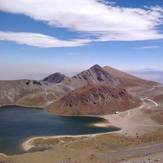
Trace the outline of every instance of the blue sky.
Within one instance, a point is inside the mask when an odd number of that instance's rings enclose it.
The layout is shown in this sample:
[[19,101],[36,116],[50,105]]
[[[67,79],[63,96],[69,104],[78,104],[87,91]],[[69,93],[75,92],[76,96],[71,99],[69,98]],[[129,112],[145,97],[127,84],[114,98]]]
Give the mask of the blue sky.
[[0,63],[0,79],[14,79],[27,78],[40,79],[49,74],[58,71],[70,74],[86,69],[94,64],[107,65],[125,70],[133,70],[149,68],[163,70],[163,1],[147,0],[121,0],[109,1],[85,0],[81,1],[75,0],[46,0],[48,1],[34,0],[29,1],[23,0],[1,0],[0,5]]

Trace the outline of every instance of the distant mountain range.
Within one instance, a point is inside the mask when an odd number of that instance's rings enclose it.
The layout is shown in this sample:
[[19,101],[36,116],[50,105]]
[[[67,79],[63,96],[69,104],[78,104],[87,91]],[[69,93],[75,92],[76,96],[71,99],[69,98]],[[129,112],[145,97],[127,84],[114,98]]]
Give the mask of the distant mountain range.
[[94,65],[89,69],[82,72],[72,77],[67,77],[63,74],[57,73],[52,74],[40,81],[32,80],[26,80],[4,81],[0,81],[0,105],[17,105],[31,107],[37,107],[46,108],[50,112],[55,114],[70,115],[76,115],[101,114],[112,113],[118,110],[120,111],[135,107],[135,106],[139,105],[139,100],[137,97],[133,97],[128,91],[128,90],[139,87],[139,88],[150,87],[158,83],[150,81],[144,80],[139,78],[128,74],[116,69],[107,66],[103,68],[98,65]]
[[158,82],[163,83],[163,71],[150,69],[145,69],[143,70],[133,71],[129,71],[129,73],[144,79],[149,80],[155,81]]

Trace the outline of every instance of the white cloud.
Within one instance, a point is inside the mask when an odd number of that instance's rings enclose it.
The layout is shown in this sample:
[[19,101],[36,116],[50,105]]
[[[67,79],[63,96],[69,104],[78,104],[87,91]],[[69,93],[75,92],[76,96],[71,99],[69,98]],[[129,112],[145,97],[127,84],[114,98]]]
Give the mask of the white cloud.
[[97,38],[93,41],[127,41],[148,40],[163,39],[163,33],[161,33],[157,30],[159,26],[163,24],[163,8],[159,7],[160,6],[149,8],[144,9],[138,8],[127,8],[116,6],[117,5],[112,6],[110,3],[106,4],[104,0],[43,0],[0,0],[0,11],[8,12],[13,13],[23,14],[32,18],[36,20],[43,21],[52,26],[56,27],[64,27],[74,31],[80,31],[94,36]]
[[81,46],[89,43],[90,41],[91,40],[85,39],[78,39],[70,40],[64,41],[66,40],[60,40],[54,37],[37,33],[33,33],[17,32],[4,32],[0,31],[0,40],[11,41],[15,42],[19,44],[23,44],[33,46],[46,48],[59,47],[72,47]]
[[136,48],[137,49],[157,49],[161,47],[156,45],[152,45],[150,46],[144,46]]

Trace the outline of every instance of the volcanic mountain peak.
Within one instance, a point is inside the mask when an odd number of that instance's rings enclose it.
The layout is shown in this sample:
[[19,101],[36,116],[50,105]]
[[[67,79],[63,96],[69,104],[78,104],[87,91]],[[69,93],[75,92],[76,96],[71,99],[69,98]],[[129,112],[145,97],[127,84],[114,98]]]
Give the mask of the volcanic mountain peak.
[[91,67],[90,68],[90,69],[95,70],[99,70],[103,69],[100,65],[96,64]]
[[58,72],[57,72],[53,74],[52,74],[42,80],[45,81],[53,83],[59,83],[63,81],[66,77],[65,75]]
[[89,84],[103,84],[105,83],[110,84],[115,86],[119,84],[120,84],[120,82],[105,70],[100,66],[96,64],[96,65],[93,66],[89,69],[78,74],[73,77],[74,78],[75,78],[85,81]]

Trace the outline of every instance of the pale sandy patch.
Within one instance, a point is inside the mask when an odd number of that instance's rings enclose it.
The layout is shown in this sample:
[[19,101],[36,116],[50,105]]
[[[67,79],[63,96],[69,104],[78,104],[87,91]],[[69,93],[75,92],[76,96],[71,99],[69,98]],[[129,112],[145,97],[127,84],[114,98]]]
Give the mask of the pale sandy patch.
[[0,153],[0,157],[8,158],[7,157],[7,155],[3,153]]
[[143,109],[149,109],[153,107],[154,107],[153,102],[148,99],[144,98],[145,99],[140,99],[142,100],[142,104],[140,107],[125,111],[118,114],[106,115],[102,117],[108,120],[109,124],[120,128],[123,129],[119,131],[121,134],[129,136],[135,136],[142,135],[155,129],[158,127],[160,127],[161,126],[154,121],[146,114],[143,111]]

